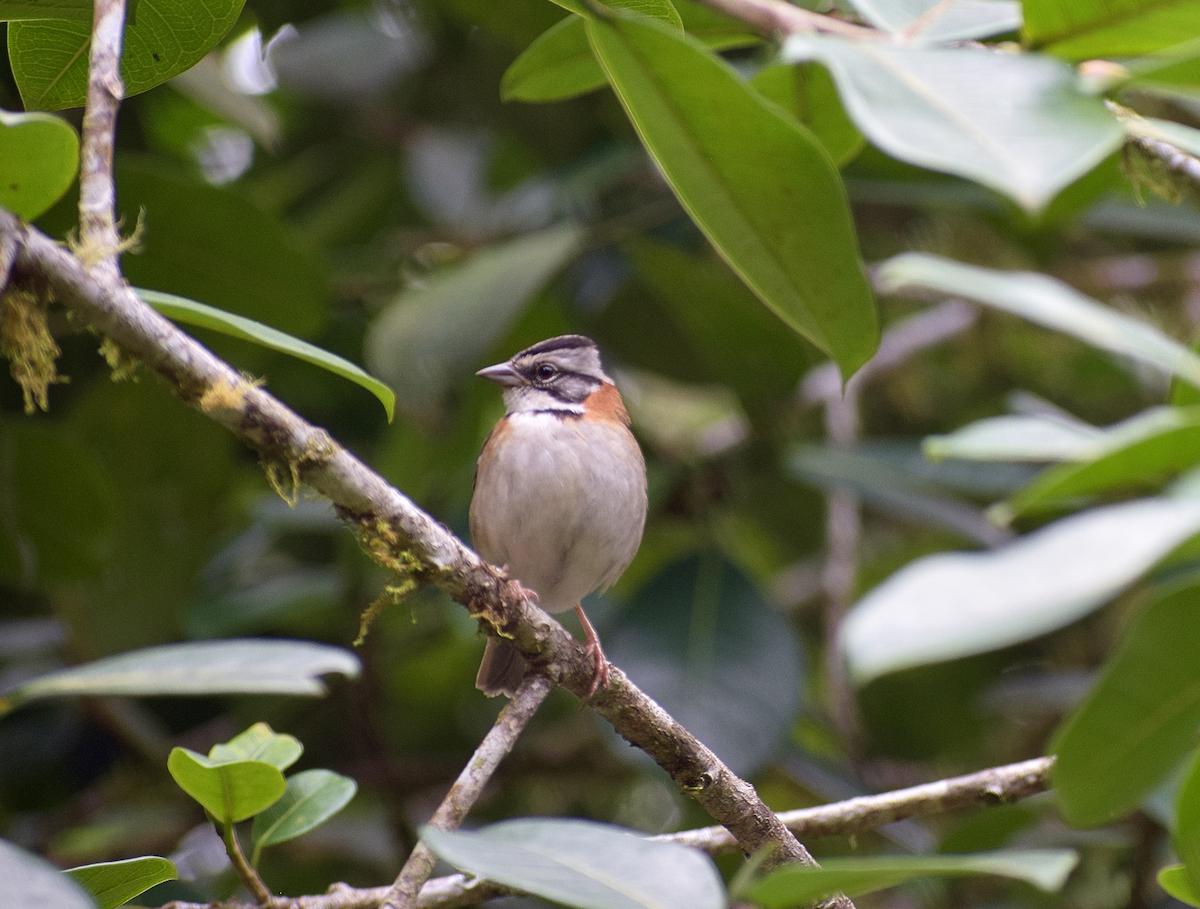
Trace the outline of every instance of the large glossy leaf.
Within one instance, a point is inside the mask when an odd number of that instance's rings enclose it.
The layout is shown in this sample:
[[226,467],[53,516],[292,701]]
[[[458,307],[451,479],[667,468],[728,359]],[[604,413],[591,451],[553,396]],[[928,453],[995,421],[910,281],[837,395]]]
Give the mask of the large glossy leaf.
[[61,117],[42,113],[11,113],[0,109],[0,205],[26,220],[32,220],[52,206],[66,192],[73,180],[79,163],[79,139],[74,129]]
[[[500,80],[500,96],[506,101],[559,101],[599,89],[608,83],[588,43],[587,29],[582,17],[568,16],[537,37],[511,65]],[[707,7],[689,3],[685,8],[691,19],[698,19],[696,30],[687,29],[708,47],[718,49],[743,46],[756,41],[755,37],[742,30],[730,28],[732,21],[700,17],[696,11],[707,12]],[[673,25],[678,24],[680,16],[669,3],[661,8],[643,8],[642,13]],[[612,2],[608,6],[629,6]]]
[[1071,67],[1053,59],[1027,54],[1008,54],[982,48],[917,49],[797,34],[787,40],[781,55],[786,62],[819,61],[831,70],[849,115],[871,142],[893,157],[918,166],[961,176],[1002,192],[1030,211],[1040,211],[1064,188],[1092,169],[1120,146],[1124,132],[1100,99],[1079,93]]
[[924,876],[960,876],[984,874],[1001,875],[1030,883],[1048,893],[1060,889],[1078,862],[1078,856],[1073,850],[1059,849],[1037,850],[1016,850],[964,855],[898,856],[823,859],[820,868],[793,865],[775,872],[750,888],[748,896],[765,909],[789,909],[811,905],[823,898],[840,892],[852,896],[890,887]]
[[693,39],[650,20],[616,16],[588,20],[591,45],[636,130],[687,211],[723,257],[764,302],[788,324],[836,360],[847,377],[872,354],[879,340],[873,300],[863,274],[844,190],[829,158],[809,131],[788,118],[748,87],[734,70]]
[[358,786],[354,780],[328,770],[314,768],[288,778],[285,792],[279,800],[254,818],[251,835],[257,853],[260,849],[296,838],[319,826],[343,808],[354,796]]
[[174,864],[167,859],[155,856],[144,856],[136,858],[86,865],[68,869],[68,873],[95,897],[101,909],[115,909],[160,883],[176,879],[177,873]]
[[400,408],[412,416],[436,418],[452,386],[478,367],[480,359],[509,327],[532,298],[563,266],[580,252],[583,233],[578,226],[567,224],[505,242],[477,253],[470,259],[402,292],[378,317],[365,337],[365,357],[372,371],[387,380],[395,391]]
[[904,253],[884,263],[876,274],[877,285],[882,293],[929,291],[968,298],[1022,317],[1034,323],[1075,337],[1100,349],[1132,358],[1147,366],[1178,376],[1200,387],[1200,356],[1183,344],[1171,338],[1152,325],[1111,309],[1085,296],[1062,282],[1037,273],[995,271],[923,253]]
[[[1073,825],[1090,826],[1106,823],[1133,809],[1192,747],[1200,716],[1200,586],[1187,584],[1170,591],[1149,606],[1131,630],[1091,694],[1063,725],[1051,750],[1058,755],[1053,772],[1054,790],[1063,814]],[[1102,564],[1105,553],[1097,553],[1097,566]]]
[[172,644],[142,649],[41,676],[5,692],[0,699],[0,709],[9,709],[31,700],[72,695],[123,695],[127,696],[267,693],[318,696],[327,690],[318,677],[332,672],[352,677],[357,675],[361,664],[351,652],[333,646],[306,641],[242,639]]
[[886,31],[911,33],[911,38],[923,42],[959,41],[981,38],[1016,30],[1022,25],[1021,3],[1008,0],[908,0],[855,0],[851,5],[873,25]]
[[91,22],[93,18],[93,5],[91,0],[0,0],[0,21],[13,21],[29,19],[65,19]]
[[1193,760],[1178,791],[1175,814],[1175,844],[1177,853],[1185,865],[1185,872],[1193,892],[1200,892],[1200,761]]
[[893,671],[992,650],[1044,634],[1080,618],[1117,595],[1178,546],[1200,532],[1200,502],[1193,500],[1146,499],[1092,510],[1059,521],[1031,533],[1005,547],[985,553],[940,553],[908,564],[862,598],[847,617],[842,630],[842,645],[853,675],[861,684]]
[[[237,20],[245,0],[142,0],[131,8],[127,21],[120,69],[126,97],[145,91],[192,67],[221,40]],[[86,95],[88,52],[91,30],[90,3],[86,17],[79,17],[77,3],[53,3],[47,11],[51,19],[37,19],[14,13],[8,28],[8,49],[14,77],[26,109],[54,110],[83,105]],[[5,8],[17,6],[10,1]]]
[[1047,470],[1033,483],[1006,502],[1008,514],[1020,514],[1061,505],[1070,500],[1112,491],[1135,490],[1158,484],[1194,466],[1200,459],[1200,407],[1156,409],[1140,421],[1136,433],[1108,439],[1109,443],[1098,457],[1086,463],[1062,465]]
[[984,418],[946,435],[927,437],[922,445],[927,457],[937,460],[947,458],[985,461],[1082,462],[1091,461],[1131,444],[1179,426],[1183,411],[1167,407],[1150,409],[1118,423],[1105,427],[1096,427],[1079,420],[1051,414],[1027,415],[1023,414]]
[[722,909],[726,905],[724,887],[712,860],[697,850],[674,844],[653,842],[616,827],[588,821],[560,819],[520,819],[496,824],[475,832],[450,831],[422,828],[422,839],[441,858],[464,871],[578,909]]
[[253,760],[268,763],[281,771],[285,770],[298,760],[303,751],[303,745],[292,735],[276,733],[266,723],[258,722],[226,743],[216,744],[210,749],[209,758],[215,761],[226,762],[241,760]]
[[617,633],[606,636],[605,646],[615,663],[688,729],[710,747],[739,775],[752,775],[772,757],[796,717],[803,684],[803,655],[794,631],[738,569],[714,552],[687,558],[668,567],[637,592]]
[[1073,60],[1096,58],[1133,57],[1178,44],[1184,39],[1200,33],[1200,6],[1190,0],[1054,0],[1054,2],[1030,2],[1025,4],[1025,36],[1032,45],[1043,48],[1056,55]]
[[3,882],[3,897],[6,905],[17,907],[50,907],[57,909],[96,909],[97,905],[91,894],[72,878],[44,860],[22,850],[6,840],[0,840],[0,878]]
[[183,748],[177,747],[170,752],[167,763],[169,772],[178,785],[220,823],[226,825],[254,816],[276,802],[283,795],[286,785],[283,774],[275,767],[265,762],[249,760],[218,761]]
[[324,266],[319,256],[302,244],[279,220],[231,190],[215,187],[173,172],[155,161],[120,157],[116,169],[119,211],[129,229],[144,217],[139,253],[122,257],[122,268],[132,284],[197,300],[297,336],[308,336],[318,329],[325,315],[326,287]]
[[811,130],[838,167],[842,167],[860,151],[865,139],[846,114],[838,97],[836,88],[827,70],[816,64],[794,65],[779,65],[764,67],[750,81],[751,86],[774,102]]
[[138,295],[148,304],[172,320],[205,328],[255,343],[290,355],[318,366],[357,384],[374,394],[383,405],[390,423],[394,415],[395,395],[387,385],[367,373],[354,363],[323,349],[257,321],[185,298],[159,291],[137,289]]

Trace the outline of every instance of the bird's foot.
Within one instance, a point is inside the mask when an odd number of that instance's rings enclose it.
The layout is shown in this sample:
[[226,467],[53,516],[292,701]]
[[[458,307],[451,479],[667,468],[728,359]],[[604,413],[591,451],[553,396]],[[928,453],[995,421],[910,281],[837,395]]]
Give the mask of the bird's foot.
[[581,606],[577,605],[575,610],[585,631],[586,639],[584,646],[585,651],[594,661],[594,674],[586,696],[584,702],[589,703],[600,688],[608,684],[610,673],[610,664],[604,653],[596,630],[584,612]]

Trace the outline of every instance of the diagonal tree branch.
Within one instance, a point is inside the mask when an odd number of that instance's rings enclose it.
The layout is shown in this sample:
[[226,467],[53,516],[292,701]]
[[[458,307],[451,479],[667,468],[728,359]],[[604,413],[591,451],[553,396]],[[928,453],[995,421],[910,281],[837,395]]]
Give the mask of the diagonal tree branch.
[[[163,378],[182,399],[237,435],[258,453],[274,482],[295,492],[302,482],[331,499],[373,558],[413,582],[435,584],[468,609],[489,632],[510,639],[538,671],[580,697],[586,696],[594,670],[581,645],[552,618],[528,602],[499,569],[488,565],[444,527],[334,441],[325,431],[313,426],[150,308],[116,275],[90,273],[76,257],[5,210],[0,210],[0,247],[10,239],[17,245],[12,280],[36,278],[47,283],[78,320],[94,329]],[[592,706],[627,740],[645,751],[718,822],[726,826],[746,854],[770,848],[775,863],[813,863],[812,857],[747,783],[732,773],[716,756],[614,667],[610,683],[592,699]]]

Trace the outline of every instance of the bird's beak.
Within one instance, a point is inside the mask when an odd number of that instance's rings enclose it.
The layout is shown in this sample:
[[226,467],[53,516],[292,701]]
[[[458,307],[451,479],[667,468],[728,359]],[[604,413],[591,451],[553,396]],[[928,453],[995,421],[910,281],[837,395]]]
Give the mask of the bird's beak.
[[520,376],[509,363],[505,362],[487,367],[478,371],[476,375],[487,379],[501,386],[510,387],[520,384],[522,380]]

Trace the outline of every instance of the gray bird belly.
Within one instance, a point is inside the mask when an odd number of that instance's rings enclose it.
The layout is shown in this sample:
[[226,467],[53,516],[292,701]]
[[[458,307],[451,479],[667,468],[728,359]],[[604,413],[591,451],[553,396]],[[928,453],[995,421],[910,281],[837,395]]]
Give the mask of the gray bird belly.
[[[531,414],[515,422],[500,456],[479,473],[472,509],[472,527],[477,549],[489,561],[508,565],[510,574],[538,593],[541,605],[550,611],[568,610],[594,589],[608,587],[627,568],[640,542],[646,507],[644,481],[638,452],[636,464],[629,463],[630,452],[622,435],[610,429],[544,414]],[[475,504],[480,498],[491,503],[486,517]]]

